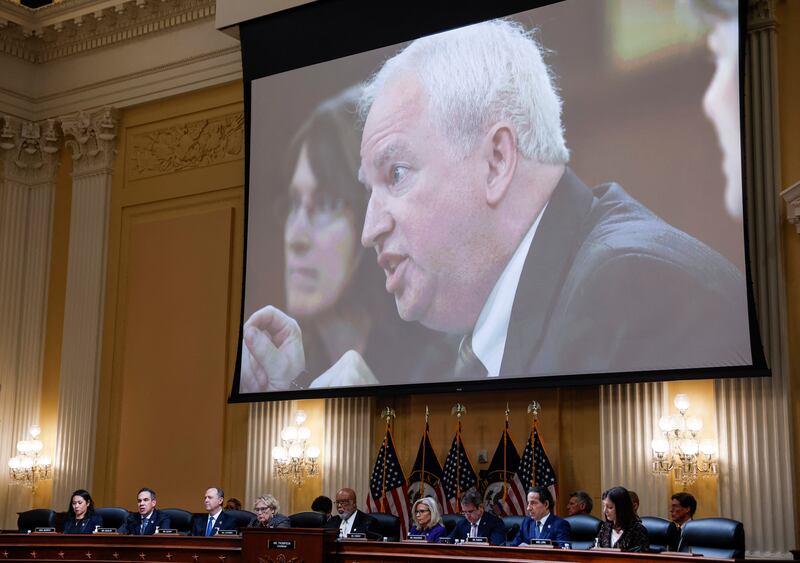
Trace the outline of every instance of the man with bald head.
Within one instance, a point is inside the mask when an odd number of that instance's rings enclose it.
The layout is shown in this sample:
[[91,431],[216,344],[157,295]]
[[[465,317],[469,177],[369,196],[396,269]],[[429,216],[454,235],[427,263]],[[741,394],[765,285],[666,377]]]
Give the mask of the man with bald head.
[[350,534],[365,534],[368,539],[378,539],[382,537],[377,521],[367,514],[357,509],[357,500],[355,491],[350,488],[342,488],[336,493],[335,500],[335,507],[338,514],[330,518],[325,524],[325,528],[335,528],[339,529],[339,538],[346,538]]

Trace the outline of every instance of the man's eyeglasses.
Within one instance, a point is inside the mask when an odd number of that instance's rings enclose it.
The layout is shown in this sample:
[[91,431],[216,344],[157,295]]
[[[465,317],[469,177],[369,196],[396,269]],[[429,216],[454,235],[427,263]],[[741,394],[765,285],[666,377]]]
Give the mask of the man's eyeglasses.
[[335,503],[337,506],[342,505],[347,505],[352,504],[353,501],[351,500],[336,500]]
[[474,513],[478,511],[478,509],[474,508],[476,509],[465,510],[467,509],[462,509],[461,513],[465,515]]

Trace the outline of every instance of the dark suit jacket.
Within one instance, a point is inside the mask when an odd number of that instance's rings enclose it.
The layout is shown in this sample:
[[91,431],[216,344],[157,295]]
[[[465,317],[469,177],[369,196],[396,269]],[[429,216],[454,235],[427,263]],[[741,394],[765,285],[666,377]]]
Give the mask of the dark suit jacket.
[[632,371],[750,364],[745,278],[728,260],[696,239],[668,225],[613,183],[589,189],[567,168],[542,217],[523,268],[513,306],[500,374],[509,376]]
[[[506,541],[506,528],[502,520],[493,514],[489,512],[484,511],[478,526],[478,536],[488,538],[491,545],[505,545]],[[455,539],[467,539],[471,528],[471,524],[466,518],[462,518],[458,522],[448,537]]]
[[[376,520],[369,515],[359,510],[356,510],[352,527],[350,533],[365,533],[368,539],[377,539],[382,538],[381,530]],[[329,519],[323,527],[338,529],[342,521],[341,517],[337,514]]]
[[556,540],[561,542],[565,542],[570,540],[571,529],[568,521],[555,515],[550,513],[545,522],[541,532],[537,538],[535,530],[536,526],[536,521],[528,515],[524,518],[517,534],[509,545],[517,546],[523,543],[530,543],[532,539],[538,539]]
[[261,526],[257,517],[253,517],[247,525],[248,528],[290,528],[290,521],[288,517],[282,514],[276,513],[270,519],[266,526]]
[[68,534],[92,534],[97,526],[103,527],[103,522],[102,517],[98,514],[92,513],[80,520],[75,520],[72,518],[67,518],[64,523],[63,529],[63,533]]
[[[214,523],[212,534],[213,536],[219,530],[237,530],[236,520],[223,510],[218,516]],[[193,521],[191,535],[196,536],[204,536],[205,534],[208,520],[208,515],[195,517]]]
[[138,512],[129,515],[124,526],[120,529],[120,533],[135,535],[150,535],[154,534],[157,527],[160,529],[167,529],[171,526],[169,516],[154,508],[153,512],[148,520],[148,523],[143,533],[140,529],[142,517]]

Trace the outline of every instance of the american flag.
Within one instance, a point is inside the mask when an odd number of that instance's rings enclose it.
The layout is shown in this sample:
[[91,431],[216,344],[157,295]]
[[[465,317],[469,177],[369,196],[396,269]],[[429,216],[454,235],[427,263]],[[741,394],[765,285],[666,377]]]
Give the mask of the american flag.
[[444,513],[457,513],[461,512],[460,499],[463,494],[477,485],[478,481],[476,473],[467,455],[461,440],[461,428],[460,423],[445,461],[443,479],[443,484],[447,502],[443,507]]
[[518,476],[517,471],[520,465],[520,457],[511,437],[507,420],[503,433],[487,470],[485,493],[486,506],[498,516],[513,515],[525,515],[526,503],[526,488]]
[[407,483],[402,469],[398,459],[391,432],[387,429],[385,437],[381,445],[370,479],[370,493],[367,499],[367,507],[369,512],[386,512],[396,515],[400,519],[401,531],[401,537],[405,537],[409,528],[410,508]]
[[408,480],[410,493],[415,500],[427,496],[433,496],[442,508],[446,506],[446,499],[443,487],[443,471],[430,441],[428,422],[421,440],[416,459]]
[[525,448],[516,475],[520,480],[526,490],[533,486],[542,486],[548,488],[554,499],[552,510],[554,514],[557,503],[557,484],[555,472],[543,447],[536,424],[535,424]]

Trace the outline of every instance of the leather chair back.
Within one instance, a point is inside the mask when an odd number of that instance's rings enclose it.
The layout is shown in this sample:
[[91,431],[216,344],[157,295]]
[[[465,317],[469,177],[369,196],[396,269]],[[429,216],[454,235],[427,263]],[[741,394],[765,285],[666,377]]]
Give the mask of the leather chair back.
[[243,510],[225,510],[225,513],[231,516],[235,519],[235,528],[238,530],[245,528],[252,519],[256,517],[255,513],[249,511]]
[[114,507],[105,507],[103,508],[96,508],[95,513],[101,516],[103,523],[103,527],[120,529],[124,525],[129,515],[128,509]]
[[321,513],[310,511],[305,512],[301,512],[293,514],[289,516],[290,524],[291,528],[322,528],[325,522],[325,518]]
[[501,517],[506,528],[506,541],[509,542],[513,540],[516,536],[519,530],[524,517],[520,515],[509,515]]
[[459,514],[452,514],[448,513],[442,515],[442,523],[445,527],[448,535],[452,532],[458,522],[464,517]]
[[387,513],[377,512],[372,512],[368,514],[377,521],[381,536],[387,538],[388,541],[399,541],[401,532],[400,519],[395,515]]
[[181,534],[187,535],[191,532],[193,515],[191,512],[182,509],[174,508],[170,508],[166,509],[158,509],[163,513],[169,516],[170,522],[170,527],[177,530]]
[[34,531],[38,527],[56,527],[56,515],[55,511],[48,509],[33,509],[22,512],[18,512],[18,518],[17,525],[19,531],[25,533]]
[[677,550],[678,542],[680,538],[680,534],[674,522],[658,517],[646,516],[641,518],[641,522],[647,530],[650,544],[649,549],[651,553],[659,553],[665,551],[673,551]]
[[584,550],[589,549],[594,546],[595,540],[602,524],[602,521],[590,515],[582,514],[569,516],[565,518],[569,523],[571,531],[570,538],[572,549],[580,549]]
[[680,551],[689,552],[710,557],[735,558],[745,558],[745,535],[742,523],[731,519],[723,518],[706,518],[687,522],[682,526],[680,544]]

